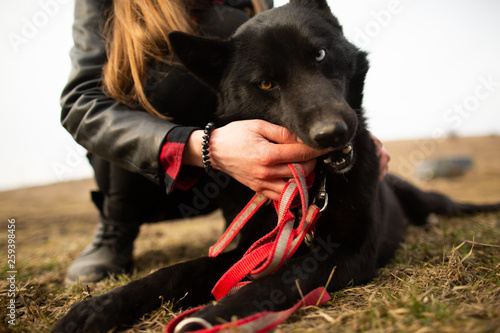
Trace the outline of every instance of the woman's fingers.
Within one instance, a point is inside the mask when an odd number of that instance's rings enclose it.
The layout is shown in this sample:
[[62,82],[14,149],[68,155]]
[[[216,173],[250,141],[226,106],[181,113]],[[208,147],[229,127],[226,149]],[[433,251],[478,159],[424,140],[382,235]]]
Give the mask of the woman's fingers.
[[[213,131],[210,142],[210,156],[213,167],[226,173],[248,187],[269,197],[274,200],[278,200],[287,180],[293,176],[287,164],[293,162],[302,164],[307,175],[313,170],[316,163],[316,158],[326,152],[313,149],[302,143],[297,142],[297,138],[287,130],[282,127],[259,120],[249,120],[234,122]],[[286,143],[276,143],[277,140]]]

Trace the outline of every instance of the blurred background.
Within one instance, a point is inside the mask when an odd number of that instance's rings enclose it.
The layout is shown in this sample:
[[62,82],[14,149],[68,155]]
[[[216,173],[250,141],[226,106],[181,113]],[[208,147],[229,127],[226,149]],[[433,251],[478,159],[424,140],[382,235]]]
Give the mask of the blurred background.
[[[437,142],[445,136],[484,136],[500,134],[500,19],[500,2],[495,0],[418,0],[331,0],[329,4],[343,26],[348,39],[370,54],[371,68],[367,78],[365,93],[365,106],[372,132],[383,141],[431,138]],[[91,177],[92,173],[85,157],[85,150],[78,146],[59,123],[59,96],[70,71],[69,51],[72,45],[73,0],[24,0],[0,2],[0,90],[2,105],[0,113],[0,191],[17,188]],[[289,1],[275,0],[276,7]]]

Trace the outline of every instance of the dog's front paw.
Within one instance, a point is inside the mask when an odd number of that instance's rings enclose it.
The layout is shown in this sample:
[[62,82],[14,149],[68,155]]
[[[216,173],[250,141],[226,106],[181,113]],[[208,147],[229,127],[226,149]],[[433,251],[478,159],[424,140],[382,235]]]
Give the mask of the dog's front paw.
[[95,296],[73,305],[67,314],[56,323],[52,330],[53,333],[69,333],[106,332],[120,324],[116,319],[116,310],[112,298],[113,298],[112,294],[107,293],[99,296]]

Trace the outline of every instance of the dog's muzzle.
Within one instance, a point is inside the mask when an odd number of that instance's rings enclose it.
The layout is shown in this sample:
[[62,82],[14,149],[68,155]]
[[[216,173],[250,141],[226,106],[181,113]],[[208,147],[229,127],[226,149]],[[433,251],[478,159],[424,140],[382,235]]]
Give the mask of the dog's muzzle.
[[348,143],[345,147],[333,151],[327,154],[322,156],[320,159],[332,172],[340,174],[349,171],[352,166],[354,153],[352,143]]

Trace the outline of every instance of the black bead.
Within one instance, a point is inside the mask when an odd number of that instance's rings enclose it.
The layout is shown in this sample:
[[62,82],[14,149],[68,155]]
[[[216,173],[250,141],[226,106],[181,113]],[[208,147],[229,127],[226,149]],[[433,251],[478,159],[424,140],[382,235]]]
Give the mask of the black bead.
[[204,133],[208,135],[211,133],[215,126],[216,125],[212,122],[211,122],[207,124],[205,128]]

